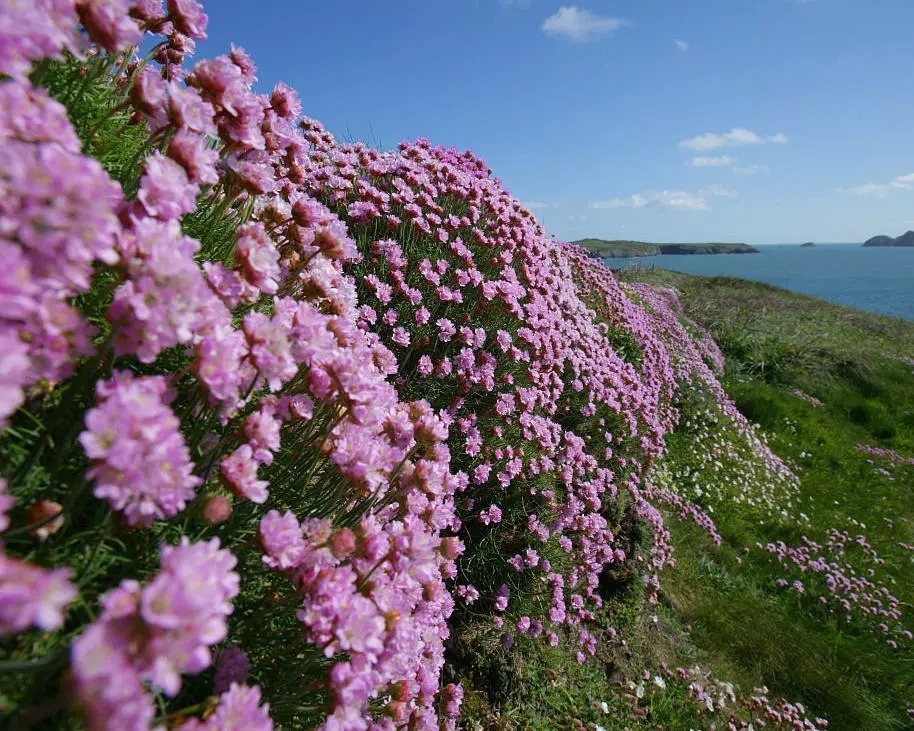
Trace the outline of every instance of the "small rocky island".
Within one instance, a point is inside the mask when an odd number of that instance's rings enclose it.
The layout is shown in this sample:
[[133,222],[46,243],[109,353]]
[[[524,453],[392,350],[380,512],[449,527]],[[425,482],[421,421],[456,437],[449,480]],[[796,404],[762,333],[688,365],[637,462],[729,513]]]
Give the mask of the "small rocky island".
[[814,242],[806,242],[802,244],[799,246],[802,248],[808,248],[816,246]]
[[894,238],[890,236],[883,235],[875,236],[867,240],[863,245],[865,247],[914,247],[914,231],[910,230],[899,236]]
[[588,250],[594,257],[603,259],[616,258],[643,257],[661,255],[697,255],[758,253],[757,249],[744,243],[665,243],[659,244],[643,242],[622,240],[606,240],[590,238],[571,242]]

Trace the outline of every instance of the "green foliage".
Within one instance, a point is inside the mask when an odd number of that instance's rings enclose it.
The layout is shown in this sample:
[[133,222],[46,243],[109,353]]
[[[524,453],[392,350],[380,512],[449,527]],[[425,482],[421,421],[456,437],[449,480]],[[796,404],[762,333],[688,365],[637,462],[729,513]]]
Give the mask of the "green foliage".
[[[708,655],[712,666],[744,688],[765,684],[776,695],[803,702],[815,714],[827,717],[834,729],[898,729],[910,727],[905,711],[914,696],[911,642],[893,650],[880,632],[827,610],[818,601],[812,577],[801,576],[809,589],[802,595],[778,587],[776,580],[788,573],[753,545],[778,540],[797,546],[804,535],[818,540],[832,527],[864,535],[886,561],[876,574],[902,602],[908,628],[914,623],[914,560],[900,545],[914,539],[914,505],[909,497],[914,471],[901,468],[893,478],[878,472],[878,460],[855,450],[857,444],[881,445],[907,455],[914,455],[914,438],[908,425],[914,405],[914,373],[893,356],[912,351],[914,324],[849,310],[764,285],[718,278],[706,280],[656,270],[643,275],[680,288],[687,314],[709,329],[727,355],[729,379],[724,384],[742,412],[765,428],[775,452],[793,462],[802,482],[795,505],[762,519],[738,499],[712,513],[724,544],[716,549],[694,525],[673,524],[678,563],[664,581],[664,601],[691,628],[690,639]],[[682,428],[672,439],[668,467],[673,472],[695,461],[689,449],[690,431]],[[868,566],[854,553],[846,558],[865,576]],[[797,389],[824,402],[818,407],[794,395]]]

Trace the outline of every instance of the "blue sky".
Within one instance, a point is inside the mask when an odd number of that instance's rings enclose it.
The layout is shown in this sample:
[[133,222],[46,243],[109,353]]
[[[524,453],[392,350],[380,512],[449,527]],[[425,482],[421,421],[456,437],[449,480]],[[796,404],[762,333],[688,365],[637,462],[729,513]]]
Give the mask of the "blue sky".
[[914,224],[914,0],[581,0],[572,5],[548,0],[377,0],[310,2],[291,0],[208,0],[209,39],[198,48],[198,57],[224,53],[233,41],[253,55],[263,91],[282,79],[300,91],[306,115],[321,120],[336,136],[388,147],[423,135],[436,143],[471,150],[486,160],[510,192],[531,207],[550,232],[565,240],[589,236],[660,241],[857,242],[879,233],[900,234]]

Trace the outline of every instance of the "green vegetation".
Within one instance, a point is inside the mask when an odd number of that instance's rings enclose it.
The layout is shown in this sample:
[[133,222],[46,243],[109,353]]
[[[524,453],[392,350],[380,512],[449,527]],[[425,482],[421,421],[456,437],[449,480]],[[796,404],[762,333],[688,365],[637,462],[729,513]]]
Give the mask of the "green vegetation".
[[673,254],[683,255],[694,254],[722,254],[759,253],[756,249],[744,243],[666,243],[658,244],[634,241],[618,240],[610,241],[592,238],[586,238],[572,243],[581,246],[599,258],[625,258]]
[[[687,316],[710,330],[728,360],[723,384],[741,411],[760,425],[771,447],[799,476],[799,489],[775,510],[760,509],[752,467],[734,457],[705,458],[709,440],[726,454],[738,437],[704,416],[700,405],[682,404],[683,417],[658,476],[711,514],[722,540],[716,547],[705,530],[667,514],[678,563],[663,575],[659,605],[646,606],[636,585],[627,585],[600,619],[605,633],[619,633],[596,658],[596,667],[578,665],[571,653],[520,641],[511,648],[489,647],[484,660],[499,665],[504,697],[492,698],[486,682],[468,683],[468,728],[543,728],[666,729],[725,727],[729,711],[746,721],[754,711],[736,701],[722,714],[708,711],[687,690],[696,675],[706,689],[732,683],[737,700],[751,697],[754,688],[766,686],[769,696],[803,704],[809,717],[826,717],[832,729],[855,731],[911,728],[914,699],[914,652],[900,628],[914,625],[914,466],[857,450],[858,445],[876,447],[888,455],[914,456],[914,323],[848,309],[763,284],[725,278],[702,278],[661,270],[629,270],[623,277],[677,290]],[[776,557],[755,545],[781,541],[788,547],[803,546],[803,537],[824,546],[833,531],[848,532],[850,542],[829,556],[838,566],[883,587],[900,601],[901,622],[885,632],[875,619],[836,607],[821,576],[779,564]],[[658,670],[661,664],[689,669],[689,678],[678,683]],[[802,594],[790,585],[802,581]]]
[[587,238],[572,242],[586,249],[593,254],[601,258],[624,258],[660,255],[660,250],[658,244],[632,241],[616,240],[611,241],[593,238]]

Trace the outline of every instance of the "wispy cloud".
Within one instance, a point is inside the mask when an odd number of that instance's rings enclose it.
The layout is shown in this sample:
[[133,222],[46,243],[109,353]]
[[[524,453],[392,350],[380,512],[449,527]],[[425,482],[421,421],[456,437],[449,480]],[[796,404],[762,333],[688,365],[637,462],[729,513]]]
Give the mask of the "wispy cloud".
[[684,140],[679,143],[681,147],[696,151],[707,151],[730,146],[752,145],[769,143],[784,144],[788,142],[788,138],[782,132],[771,136],[762,136],[750,130],[743,128],[733,128],[729,132],[719,133],[706,133]]
[[540,28],[547,34],[578,43],[594,41],[609,34],[628,23],[623,19],[597,15],[589,11],[580,9],[576,6],[562,6],[556,13],[546,19]]
[[626,197],[593,202],[589,204],[592,209],[612,209],[629,208],[633,209],[654,208],[660,208],[673,211],[710,211],[709,197],[736,197],[737,193],[720,185],[714,185],[707,188],[694,192],[674,190],[654,191],[639,193]]
[[697,156],[692,158],[687,164],[692,167],[726,167],[733,166],[739,160],[731,156],[723,155],[721,156]]
[[864,196],[885,197],[890,193],[897,190],[908,190],[914,188],[914,172],[909,174],[901,175],[886,183],[869,183],[843,190]]
[[679,51],[683,52],[687,52],[689,49],[689,43],[683,40],[677,39],[673,41],[675,46]]
[[768,172],[771,170],[767,165],[755,164],[743,166],[733,166],[732,171],[737,174],[750,175],[762,174]]
[[535,201],[521,201],[521,205],[530,210],[540,210],[544,209],[557,208],[558,204],[554,203]]

